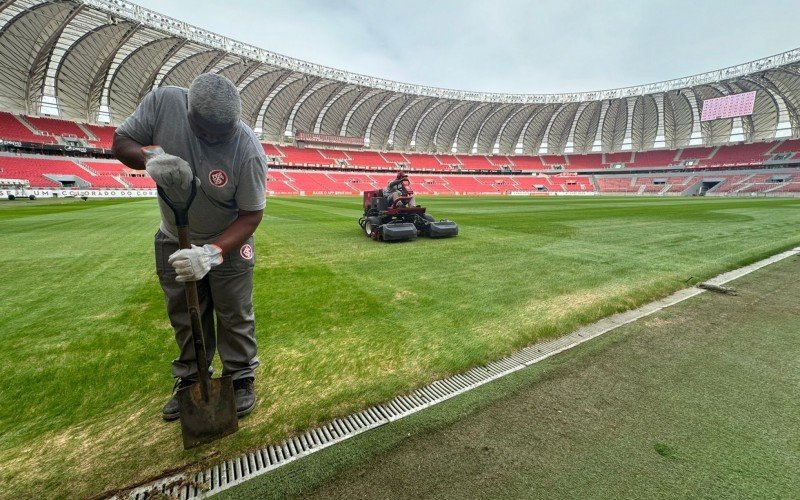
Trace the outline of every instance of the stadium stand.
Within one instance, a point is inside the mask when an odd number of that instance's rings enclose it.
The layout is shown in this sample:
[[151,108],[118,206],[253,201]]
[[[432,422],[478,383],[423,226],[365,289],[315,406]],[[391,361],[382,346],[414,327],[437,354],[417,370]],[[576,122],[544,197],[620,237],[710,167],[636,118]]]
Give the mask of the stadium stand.
[[[357,168],[397,168],[397,163],[402,163],[410,170],[421,170],[447,172],[453,171],[451,165],[459,165],[460,170],[471,171],[499,170],[506,165],[513,170],[530,172],[553,170],[554,166],[560,165],[567,170],[598,170],[612,168],[613,164],[623,163],[626,169],[650,168],[666,168],[679,165],[683,160],[698,160],[694,168],[710,168],[758,165],[770,159],[769,155],[797,150],[800,160],[800,140],[792,141],[732,145],[717,147],[689,148],[678,150],[663,150],[638,152],[527,156],[483,155],[434,155],[419,153],[382,153],[366,151],[283,147],[288,153],[275,164],[287,166],[301,165],[328,167],[336,160],[345,160],[351,166]],[[265,145],[265,151],[270,150],[269,156],[281,156],[276,146]]]
[[88,142],[93,146],[107,149],[111,149],[113,142],[113,135],[116,129],[115,127],[89,124],[82,125],[91,132],[95,136],[97,140],[90,139]]
[[326,158],[334,160],[340,159],[341,160],[349,160],[350,158],[346,151],[331,149],[319,149],[320,154]]
[[515,176],[515,182],[520,190],[523,191],[535,192],[540,191],[544,192],[552,190],[553,186],[550,182],[549,178],[545,176]]
[[511,191],[519,191],[520,187],[512,176],[488,176],[482,175],[475,178],[479,182],[492,188],[503,194],[506,194]]
[[778,194],[800,193],[800,176],[794,176],[790,182],[781,183],[776,187],[769,190],[770,193],[780,195]]
[[647,178],[643,179],[637,179],[638,193],[641,194],[657,194],[662,193],[668,189],[667,179],[661,178]]
[[129,187],[116,177],[108,175],[102,175],[100,176],[94,176],[89,179],[89,183],[92,188],[113,188],[118,189],[125,188]]
[[383,186],[377,186],[374,181],[368,178],[366,174],[358,173],[337,173],[331,172],[326,175],[340,186],[344,186],[351,190],[352,194],[359,194],[363,191],[368,190],[373,190],[381,188]]
[[594,190],[590,182],[588,177],[580,176],[568,176],[564,177],[560,176],[551,176],[551,182],[555,188],[565,192],[579,192],[592,191]]
[[291,185],[292,180],[286,175],[284,171],[278,170],[269,170],[267,178],[267,190],[270,194],[277,195],[294,195],[299,194],[299,190]]
[[739,188],[734,192],[739,193],[752,193],[763,192],[778,185],[777,183],[771,182],[767,182],[776,177],[770,173],[768,174],[758,174],[751,176],[745,180],[739,182]]
[[494,166],[492,167],[512,166],[513,164],[509,157],[501,155],[492,155],[490,156],[486,156],[487,160]]
[[551,166],[554,165],[561,165],[566,167],[567,163],[566,157],[562,155],[541,155],[540,158],[543,165]]
[[717,148],[713,147],[699,147],[697,148],[686,148],[680,151],[680,153],[676,161],[680,160],[695,159],[708,159],[713,152]]
[[143,189],[154,189],[156,186],[155,182],[148,176],[126,176],[120,178],[132,188]]
[[23,119],[36,128],[44,133],[57,136],[78,138],[88,142],[89,138],[84,130],[83,131],[77,123],[69,121],[54,118],[44,117],[25,116]]
[[433,155],[412,153],[406,153],[404,156],[408,159],[409,163],[410,169],[415,170],[424,170],[447,171],[451,170],[450,166],[444,165]]
[[608,164],[619,163],[623,163],[628,164],[633,162],[633,152],[618,152],[616,153],[608,153],[604,154],[605,160],[602,162]]
[[98,175],[112,175],[129,174],[135,171],[130,169],[118,161],[114,160],[110,161],[84,160],[80,160],[81,164],[93,172]]
[[696,177],[692,175],[686,176],[668,177],[666,181],[667,187],[663,194],[671,193],[669,194],[679,194],[692,186],[696,179]]
[[648,168],[661,167],[665,168],[672,164],[676,163],[675,158],[677,152],[674,150],[662,150],[658,151],[636,152],[632,162],[626,165],[627,168],[647,167]]
[[722,146],[714,153],[713,157],[699,162],[699,166],[714,167],[734,166],[749,165],[759,165],[768,159],[765,155],[767,151],[773,147],[775,143],[756,143],[752,144],[729,145]]
[[461,164],[463,170],[495,170],[496,168],[485,156],[479,155],[464,155],[460,156],[456,156],[457,162]]
[[514,169],[522,171],[542,171],[547,169],[543,164],[541,159],[537,156],[513,156],[509,158]]
[[493,185],[489,185],[479,182],[475,176],[450,176],[445,178],[448,185],[455,193],[470,194],[478,194],[482,195],[487,194],[500,194],[501,192]]
[[380,153],[384,159],[389,163],[393,164],[402,163],[408,165],[410,161],[401,153],[387,152]]
[[270,144],[266,143],[262,143],[262,146],[266,155],[269,156],[279,157],[283,156],[283,152],[275,145]]
[[303,194],[326,194],[330,195],[337,194],[354,194],[354,191],[349,186],[338,183],[325,172],[285,172],[286,176],[291,180],[292,184]]
[[769,154],[791,153],[795,153],[794,157],[798,157],[798,152],[800,152],[800,139],[793,139],[784,141],[776,146]]
[[324,157],[317,149],[311,148],[299,148],[292,146],[281,146],[281,150],[285,153],[281,163],[289,165],[303,165],[326,166],[333,166],[334,160]]
[[[412,176],[414,191],[419,194],[507,194],[514,191],[535,192],[587,193],[597,190],[601,193],[676,195],[689,191],[702,180],[720,183],[708,191],[709,195],[797,194],[800,181],[786,175],[773,177],[772,173],[738,174],[717,171],[729,167],[753,167],[762,165],[777,154],[790,154],[790,158],[779,158],[791,166],[800,161],[800,138],[767,142],[653,151],[554,155],[462,155],[385,152],[262,144],[271,166],[267,187],[270,194],[359,194],[362,190],[383,188],[395,175],[370,173],[369,170],[394,170],[400,168],[428,173]],[[156,186],[149,177],[137,175],[115,160],[79,159],[68,160],[38,156],[0,156],[0,176],[22,178],[39,188],[62,187],[52,176],[74,176],[75,185],[108,188],[152,189]],[[98,147],[110,148],[115,127],[76,123],[48,117],[18,117],[9,113],[0,113],[0,137],[27,142],[55,143],[59,136],[76,137]],[[623,163],[625,171],[640,169],[666,169],[663,177],[644,172],[640,175],[597,175],[594,185],[586,175],[514,176],[499,173],[509,168],[517,172],[552,172],[557,164],[570,171],[611,170],[614,163]],[[498,175],[448,175],[454,172],[453,164],[462,172],[497,171]],[[342,172],[343,163],[362,172]],[[697,160],[695,165],[681,166],[683,160]],[[317,170],[292,170],[293,165]],[[702,170],[715,173],[698,175]]]
[[52,137],[34,134],[26,125],[22,123],[21,119],[10,113],[4,112],[0,112],[0,138],[9,140],[30,142],[44,144],[55,144],[56,140]]
[[636,177],[619,176],[609,177],[600,176],[596,179],[600,192],[609,193],[636,193],[639,191],[640,187],[635,184],[636,180]]
[[72,161],[60,159],[52,159],[36,157],[24,157],[0,156],[0,177],[29,180],[31,187],[61,187],[63,184],[47,176],[68,176],[89,185],[89,180],[93,175],[80,167]]
[[396,168],[395,165],[387,162],[380,153],[369,151],[348,151],[347,154],[350,158],[347,163],[352,166],[363,167]]
[[568,169],[589,169],[594,170],[604,168],[601,154],[587,154],[583,155],[571,155],[567,156],[569,164],[564,166]]
[[[716,194],[727,193],[735,193],[747,186],[746,182],[754,176],[754,174],[743,174],[741,175],[728,175],[722,177],[723,181],[713,188],[712,192]],[[715,179],[721,177],[715,176]]]

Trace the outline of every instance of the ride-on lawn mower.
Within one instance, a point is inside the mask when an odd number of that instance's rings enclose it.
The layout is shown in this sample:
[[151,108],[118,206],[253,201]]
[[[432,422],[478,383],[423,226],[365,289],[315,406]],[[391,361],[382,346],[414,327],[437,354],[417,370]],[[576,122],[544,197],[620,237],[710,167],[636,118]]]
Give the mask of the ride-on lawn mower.
[[391,202],[381,189],[363,192],[364,216],[359,219],[359,223],[365,234],[374,240],[393,241],[414,239],[419,235],[435,238],[449,237],[458,235],[458,227],[456,223],[445,219],[437,221],[420,206],[413,206],[413,191],[405,189],[400,197]]

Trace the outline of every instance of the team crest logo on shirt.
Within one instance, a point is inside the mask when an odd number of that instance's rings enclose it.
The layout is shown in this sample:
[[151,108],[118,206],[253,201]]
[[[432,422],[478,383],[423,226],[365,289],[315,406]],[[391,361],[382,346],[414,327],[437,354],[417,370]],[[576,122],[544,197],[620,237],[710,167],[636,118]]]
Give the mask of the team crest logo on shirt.
[[217,187],[224,187],[227,183],[228,179],[227,174],[223,171],[218,169],[216,170],[212,170],[209,174],[209,180],[211,184]]
[[249,260],[253,258],[253,249],[251,245],[249,244],[244,244],[240,249],[240,254],[243,259]]

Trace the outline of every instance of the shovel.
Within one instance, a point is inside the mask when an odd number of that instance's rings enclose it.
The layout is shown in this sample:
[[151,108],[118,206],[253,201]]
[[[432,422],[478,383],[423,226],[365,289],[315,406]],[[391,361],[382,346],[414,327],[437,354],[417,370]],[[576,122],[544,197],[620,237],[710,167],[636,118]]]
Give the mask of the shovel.
[[[198,382],[177,392],[180,410],[180,417],[184,449],[188,449],[217,440],[238,430],[238,418],[236,412],[235,395],[230,375],[214,379],[210,378],[202,328],[196,282],[189,281],[184,283],[190,319],[198,373]],[[196,194],[196,183],[192,182],[189,197],[182,205],[172,200],[161,186],[157,186],[158,195],[174,213],[178,234],[180,249],[191,249],[188,225],[188,210]]]

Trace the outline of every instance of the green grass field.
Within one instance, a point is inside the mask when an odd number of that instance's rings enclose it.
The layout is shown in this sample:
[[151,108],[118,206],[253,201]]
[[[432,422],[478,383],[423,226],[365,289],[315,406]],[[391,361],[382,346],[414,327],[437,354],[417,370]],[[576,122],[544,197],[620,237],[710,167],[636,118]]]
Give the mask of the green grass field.
[[257,387],[260,404],[235,436],[188,453],[181,449],[179,425],[161,422],[159,412],[172,387],[168,363],[177,354],[152,263],[152,239],[158,216],[154,201],[22,202],[0,204],[0,350],[3,387],[0,397],[0,478],[9,496],[85,496],[121,487],[187,464],[200,464],[283,439],[287,434],[385,399],[434,379],[501,356],[538,339],[571,331],[579,325],[651,300],[693,282],[800,244],[800,200],[772,199],[540,198],[420,198],[433,215],[458,221],[462,234],[455,239],[383,244],[366,239],[357,224],[360,202],[357,198],[282,198],[269,200],[266,219],[257,233],[256,309],[261,365]]

